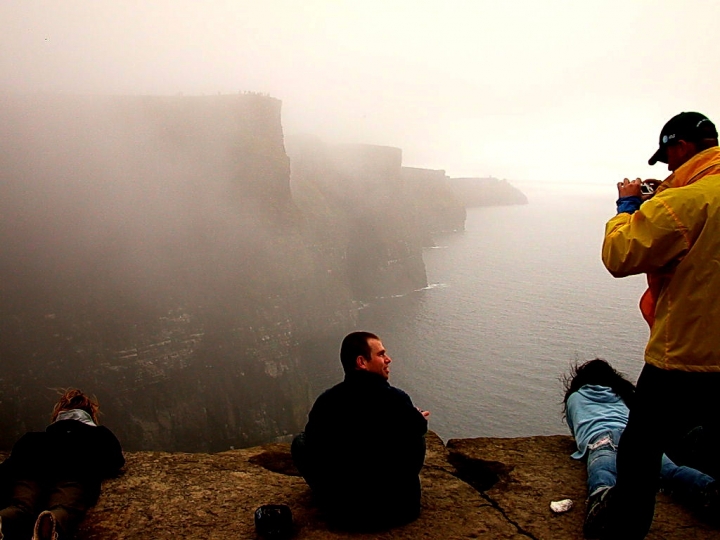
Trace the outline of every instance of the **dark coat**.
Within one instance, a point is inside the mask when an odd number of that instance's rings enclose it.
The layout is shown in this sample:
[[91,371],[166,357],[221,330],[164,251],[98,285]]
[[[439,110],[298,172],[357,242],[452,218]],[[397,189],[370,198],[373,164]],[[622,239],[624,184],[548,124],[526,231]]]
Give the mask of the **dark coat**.
[[117,475],[125,461],[119,441],[109,429],[103,426],[91,426],[75,420],[60,420],[47,427],[45,432],[28,432],[16,442],[9,457],[0,465],[0,481],[6,488],[12,485],[13,481],[20,479],[31,479],[38,480],[45,484],[69,480],[80,482],[85,488],[87,497],[94,503],[99,495],[101,480]]
[[408,521],[418,516],[420,503],[419,473],[424,461],[427,421],[414,405],[406,393],[392,386],[381,376],[363,371],[356,371],[346,375],[344,381],[323,393],[317,400],[311,410],[305,432],[307,463],[307,479],[321,503],[342,519],[372,525],[373,521],[379,524]]

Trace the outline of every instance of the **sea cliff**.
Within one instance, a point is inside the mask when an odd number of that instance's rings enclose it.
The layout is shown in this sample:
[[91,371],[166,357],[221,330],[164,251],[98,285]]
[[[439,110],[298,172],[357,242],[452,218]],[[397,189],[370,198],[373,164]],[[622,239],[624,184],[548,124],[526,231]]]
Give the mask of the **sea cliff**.
[[309,402],[307,372],[301,366],[309,348],[352,325],[355,317],[350,287],[318,271],[318,260],[305,242],[302,221],[290,193],[290,162],[284,149],[279,100],[252,94],[231,96],[163,97],[4,96],[0,103],[0,182],[3,194],[0,208],[2,251],[0,263],[2,357],[0,444],[6,448],[26,430],[42,428],[55,397],[48,388],[74,385],[98,395],[107,421],[130,449],[211,451],[260,443],[296,429],[303,423]]
[[[386,538],[407,539],[497,539],[576,540],[582,537],[586,493],[584,464],[569,457],[575,444],[569,436],[534,437],[509,439],[486,438],[449,440],[446,445],[432,432],[427,437],[428,451],[421,478],[423,492],[421,517],[413,523],[377,534],[350,533],[330,528],[313,504],[310,491],[293,466],[288,444],[273,444],[212,454],[133,452],[127,454],[127,463],[121,477],[105,481],[98,505],[90,511],[81,527],[80,540],[211,539],[255,538],[253,511],[262,504],[287,504],[292,509],[296,539]],[[648,540],[712,539],[718,537],[719,531],[695,519],[687,510],[660,493],[655,518]],[[573,500],[575,506],[567,513],[553,514],[549,502],[567,498]]]
[[464,201],[456,195],[444,170],[435,170],[407,167],[403,167],[401,172],[404,188],[406,194],[405,199],[414,206],[417,219],[417,229],[423,233],[423,246],[430,247],[435,245],[434,237],[439,234],[465,230],[466,210]]
[[301,429],[312,400],[309,378],[337,362],[337,347],[344,334],[356,327],[359,306],[373,298],[405,294],[428,285],[421,251],[438,232],[463,229],[465,213],[444,172],[402,167],[402,149],[372,145],[330,145],[312,138],[284,139],[280,100],[252,93],[210,96],[126,96],[0,95],[0,336],[0,404],[0,448],[9,448],[25,431],[43,429],[55,398],[52,388],[78,386],[99,396],[105,420],[130,450],[214,451],[260,444]]

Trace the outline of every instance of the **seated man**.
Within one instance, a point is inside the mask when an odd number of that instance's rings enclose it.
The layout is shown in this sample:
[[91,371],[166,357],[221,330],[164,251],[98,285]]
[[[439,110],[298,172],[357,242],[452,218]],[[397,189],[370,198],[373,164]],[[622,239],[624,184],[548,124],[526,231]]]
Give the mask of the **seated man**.
[[14,445],[10,457],[0,464],[0,484],[4,500],[0,512],[0,538],[7,540],[26,540],[32,536],[33,540],[61,540],[72,538],[77,527],[88,509],[96,503],[100,493],[101,481],[118,473],[125,461],[120,444],[114,434],[106,427],[98,425],[98,402],[75,388],[63,393],[54,408],[51,423],[44,432],[28,432]]
[[390,358],[378,336],[367,332],[354,332],[344,338],[340,353],[345,380],[321,394],[311,409],[305,431],[293,440],[292,451],[295,464],[313,491],[317,501],[330,520],[342,526],[358,529],[374,529],[396,526],[417,519],[420,509],[420,488],[419,473],[424,462],[428,412],[417,409],[407,394],[388,384]]

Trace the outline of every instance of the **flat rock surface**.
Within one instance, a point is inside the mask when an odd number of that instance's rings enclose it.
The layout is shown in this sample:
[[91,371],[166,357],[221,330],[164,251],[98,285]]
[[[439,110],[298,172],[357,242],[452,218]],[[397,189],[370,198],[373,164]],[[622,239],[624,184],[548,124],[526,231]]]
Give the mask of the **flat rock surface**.
[[[575,445],[569,436],[551,436],[507,439],[487,438],[450,440],[446,447],[437,436],[429,433],[426,463],[421,476],[423,489],[422,514],[416,522],[378,534],[360,534],[331,529],[312,504],[310,491],[292,464],[288,444],[274,444],[213,454],[139,452],[126,454],[127,463],[122,476],[105,482],[101,499],[82,524],[79,536],[80,540],[147,539],[255,539],[254,509],[263,504],[288,504],[293,511],[296,539],[385,538],[412,539],[581,539],[585,506],[585,465],[570,458]],[[648,539],[718,539],[720,532],[695,520],[687,511],[661,494],[658,498],[656,518]],[[553,514],[549,502],[566,498],[574,500],[574,507],[565,514]],[[372,511],[372,501],[368,501],[368,511]]]

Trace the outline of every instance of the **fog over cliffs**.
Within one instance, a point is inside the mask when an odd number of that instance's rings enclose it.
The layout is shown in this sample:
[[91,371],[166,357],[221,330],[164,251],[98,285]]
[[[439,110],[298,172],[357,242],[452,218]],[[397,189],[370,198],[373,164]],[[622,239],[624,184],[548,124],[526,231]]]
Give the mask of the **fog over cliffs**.
[[43,429],[55,397],[50,388],[78,386],[99,396],[104,417],[128,449],[210,451],[255,444],[302,429],[311,400],[308,382],[314,371],[337,361],[337,348],[342,335],[355,328],[358,301],[408,292],[427,285],[422,253],[436,231],[463,230],[465,211],[450,188],[445,172],[403,168],[401,149],[368,145],[331,145],[311,137],[283,138],[280,100],[248,93],[222,96],[120,97],[37,95],[0,95],[0,327],[0,400],[5,411],[0,422],[0,446],[7,448],[26,430]]

